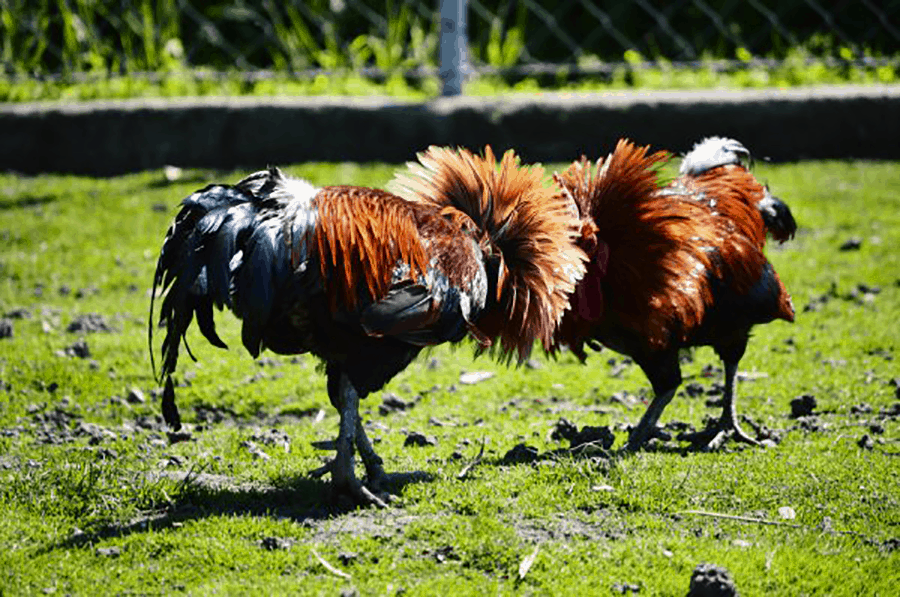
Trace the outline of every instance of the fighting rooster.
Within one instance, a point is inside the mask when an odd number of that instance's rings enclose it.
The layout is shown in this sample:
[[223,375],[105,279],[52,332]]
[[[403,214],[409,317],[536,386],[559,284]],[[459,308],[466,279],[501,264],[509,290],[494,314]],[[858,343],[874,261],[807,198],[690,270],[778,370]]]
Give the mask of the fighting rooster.
[[579,244],[589,256],[588,270],[571,298],[572,308],[565,315],[549,350],[566,344],[584,362],[586,346],[599,351],[603,345],[632,358],[641,367],[653,387],[654,398],[627,441],[626,450],[637,450],[653,437],[668,438],[656,423],[681,383],[678,349],[692,346],[711,345],[724,364],[725,380],[722,414],[716,423],[700,432],[678,436],[700,447],[715,448],[730,436],[739,441],[758,444],[740,428],[735,409],[735,384],[738,364],[745,351],[752,326],[777,319],[794,320],[791,298],[763,252],[767,231],[780,242],[792,237],[797,227],[789,208],[760,184],[744,165],[750,154],[738,141],[709,137],[684,157],[678,178],[661,187],[656,170],[671,157],[665,152],[650,152],[622,139],[613,153],[593,166],[585,157],[554,178],[576,205],[582,220]]
[[[387,476],[359,418],[358,402],[402,371],[425,346],[460,341],[469,334],[483,347],[496,343],[499,356],[525,358],[535,340],[549,341],[583,269],[584,255],[573,243],[577,225],[567,200],[555,188],[543,185],[541,169],[521,167],[511,151],[498,164],[488,146],[483,158],[466,151],[431,147],[402,182],[418,191],[420,201],[412,202],[385,191],[352,186],[315,187],[273,168],[253,174],[234,185],[211,185],[187,197],[164,239],[155,274],[153,295],[163,290],[159,324],[167,329],[162,344],[163,415],[171,428],[180,428],[173,381],[180,345],[195,315],[200,333],[214,346],[226,348],[214,329],[213,307],[228,307],[242,322],[242,343],[254,358],[265,348],[280,354],[312,353],[324,361],[328,397],[341,416],[335,458],[312,474],[331,474],[333,488],[362,504],[385,506],[381,486]],[[360,454],[368,477],[365,485],[355,476],[353,452]],[[152,356],[153,304],[151,299],[149,336]]]

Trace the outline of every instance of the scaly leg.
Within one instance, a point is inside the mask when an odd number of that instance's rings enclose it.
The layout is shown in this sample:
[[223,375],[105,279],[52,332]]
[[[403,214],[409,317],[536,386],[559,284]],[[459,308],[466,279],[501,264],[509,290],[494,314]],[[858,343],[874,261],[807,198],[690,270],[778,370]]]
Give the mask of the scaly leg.
[[654,393],[654,397],[638,424],[633,428],[624,447],[625,451],[636,451],[640,449],[650,440],[656,438],[666,441],[672,439],[670,435],[657,426],[658,421],[664,410],[672,399],[682,381],[677,348],[665,351],[654,353],[635,359],[640,366],[651,383]]
[[[359,397],[353,385],[345,375],[341,374],[338,384],[336,401],[339,405],[340,420],[339,433],[335,446],[337,453],[332,461],[310,473],[314,476],[321,476],[328,472],[332,474],[332,483],[335,491],[347,494],[359,504],[386,507],[386,503],[362,484],[355,474],[354,465],[354,449],[360,442],[361,425],[358,411]],[[361,450],[364,461],[371,460],[373,455],[377,458],[363,431],[363,445],[369,450]],[[367,462],[367,469],[371,464]]]
[[383,468],[383,460],[375,451],[366,433],[361,418],[358,422],[356,437],[356,446],[366,469],[367,485],[375,492],[379,492],[387,476]]
[[722,414],[717,422],[705,430],[694,433],[688,433],[680,434],[678,439],[692,443],[698,448],[710,450],[719,449],[729,437],[737,441],[756,446],[760,445],[758,441],[752,438],[743,431],[738,422],[736,413],[735,400],[736,377],[738,366],[737,361],[723,362],[725,371],[725,383]]
[[667,440],[671,437],[656,425],[662,413],[674,395],[678,387],[672,389],[656,395],[640,420],[630,433],[628,441],[624,447],[625,451],[636,451],[643,447],[645,443],[654,438],[658,438]]

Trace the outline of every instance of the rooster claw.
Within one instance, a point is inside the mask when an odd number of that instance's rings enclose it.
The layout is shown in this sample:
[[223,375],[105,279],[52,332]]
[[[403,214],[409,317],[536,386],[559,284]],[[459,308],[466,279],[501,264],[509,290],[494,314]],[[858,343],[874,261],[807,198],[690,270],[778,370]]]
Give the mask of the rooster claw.
[[[330,460],[320,467],[308,472],[309,476],[318,479],[327,474],[333,474],[333,489],[336,494],[349,497],[354,504],[362,506],[374,506],[385,509],[389,503],[393,501],[394,496],[380,489],[386,475],[377,476],[373,478],[367,478],[368,484],[363,483],[352,474],[346,479],[339,481],[334,478],[335,471],[340,468],[336,464],[336,460]],[[339,477],[343,475],[338,473]]]
[[365,507],[372,506],[380,508],[387,508],[391,498],[387,494],[379,495],[373,492],[360,481],[354,477],[351,481],[339,484],[335,483],[333,489],[337,494],[349,497],[354,504]]
[[637,451],[647,444],[651,439],[657,439],[665,442],[672,439],[671,435],[660,427],[654,426],[647,431],[645,437],[639,437],[639,433],[636,433],[637,427],[632,433],[623,449],[627,452],[633,452]]
[[704,430],[697,432],[679,434],[677,438],[680,441],[685,441],[691,443],[694,448],[703,451],[715,451],[722,447],[726,441],[730,438],[735,441],[748,444],[752,446],[761,446],[760,442],[746,434],[737,423],[736,421],[728,421],[724,422],[720,420]]

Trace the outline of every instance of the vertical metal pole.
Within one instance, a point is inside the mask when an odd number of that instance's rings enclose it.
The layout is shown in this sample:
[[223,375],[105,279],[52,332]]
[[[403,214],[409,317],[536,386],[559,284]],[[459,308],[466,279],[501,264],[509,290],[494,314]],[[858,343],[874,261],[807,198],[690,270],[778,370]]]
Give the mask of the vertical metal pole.
[[442,83],[441,95],[446,96],[461,95],[466,65],[467,53],[467,24],[466,20],[467,0],[440,0],[440,68],[439,73]]

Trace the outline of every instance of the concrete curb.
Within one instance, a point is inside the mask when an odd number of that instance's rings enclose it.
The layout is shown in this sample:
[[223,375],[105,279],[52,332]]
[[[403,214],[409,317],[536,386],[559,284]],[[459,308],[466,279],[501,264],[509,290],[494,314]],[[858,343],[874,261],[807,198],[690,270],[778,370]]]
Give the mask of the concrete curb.
[[584,154],[595,156],[609,150],[620,136],[681,153],[703,136],[724,135],[739,139],[758,156],[777,161],[856,158],[900,159],[900,86],[840,86],[781,90],[634,91],[584,94],[558,93],[480,97],[443,98],[424,103],[408,103],[382,97],[238,98],[208,98],[17,104],[0,105],[0,170],[26,173],[59,172],[106,176],[170,165],[232,169],[314,161],[403,162],[430,144],[479,147],[489,143],[498,151],[514,146],[526,161],[563,162]]

